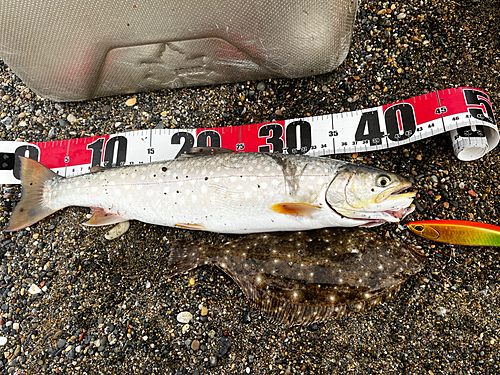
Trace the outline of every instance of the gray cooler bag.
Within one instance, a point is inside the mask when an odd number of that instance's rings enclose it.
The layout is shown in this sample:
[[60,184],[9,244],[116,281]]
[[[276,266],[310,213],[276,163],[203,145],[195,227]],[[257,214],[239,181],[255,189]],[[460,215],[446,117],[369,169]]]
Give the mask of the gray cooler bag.
[[278,77],[299,77],[325,73],[335,69],[347,56],[358,0],[145,0],[141,1],[109,0],[94,1],[86,0],[17,0],[2,2],[0,9],[0,56],[25,83],[39,95],[58,101],[75,101],[116,94]]

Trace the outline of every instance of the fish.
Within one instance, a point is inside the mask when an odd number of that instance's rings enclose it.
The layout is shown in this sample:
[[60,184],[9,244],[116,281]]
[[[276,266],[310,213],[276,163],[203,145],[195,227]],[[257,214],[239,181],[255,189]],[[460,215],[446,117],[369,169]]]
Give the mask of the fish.
[[70,206],[92,207],[93,216],[84,225],[95,226],[112,224],[133,219],[152,224],[213,232],[238,234],[277,231],[291,231],[335,227],[375,226],[387,222],[397,222],[414,210],[412,202],[416,192],[401,192],[411,187],[411,183],[405,178],[388,171],[327,158],[267,153],[239,153],[213,148],[201,148],[201,152],[193,151],[194,156],[166,161],[102,169],[97,171],[65,179],[33,159],[20,157],[20,172],[23,196],[11,215],[6,231],[20,230],[63,208]]
[[355,228],[328,228],[309,231],[250,234],[222,244],[191,242],[176,240],[172,243],[165,276],[170,278],[204,265],[216,266],[232,278],[253,306],[266,312],[270,319],[276,323],[291,326],[324,321],[357,311],[366,311],[394,295],[408,278],[422,269],[425,257],[411,246],[376,233],[373,229]]
[[500,227],[495,225],[471,221],[455,220],[430,220],[426,221],[416,221],[405,224],[413,233],[429,240],[456,245],[477,246],[500,246]]

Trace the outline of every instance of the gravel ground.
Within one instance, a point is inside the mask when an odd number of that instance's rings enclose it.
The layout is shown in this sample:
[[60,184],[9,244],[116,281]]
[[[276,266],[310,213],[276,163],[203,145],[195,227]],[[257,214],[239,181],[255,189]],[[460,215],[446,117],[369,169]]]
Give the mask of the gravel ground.
[[[306,327],[289,328],[269,323],[265,316],[252,309],[232,279],[213,268],[203,267],[171,280],[163,276],[170,243],[174,239],[222,242],[229,237],[207,233],[190,232],[132,222],[129,232],[112,242],[103,237],[108,228],[86,229],[81,224],[89,210],[70,207],[25,230],[12,234],[0,233],[0,367],[5,374],[244,374],[248,373],[271,374],[499,374],[500,288],[498,251],[493,248],[470,248],[430,243],[393,224],[375,229],[421,247],[428,257],[425,269],[408,280],[394,300],[388,301],[373,310]],[[235,125],[366,108],[450,87],[467,86],[479,87],[490,93],[494,108],[499,109],[500,9],[496,0],[445,1],[410,0],[400,3],[361,1],[350,53],[344,63],[331,74],[310,78],[252,82],[113,97],[80,103],[57,104],[34,95],[0,60],[0,104],[1,140],[47,141],[162,126],[180,128]],[[412,178],[418,191],[418,209],[408,220],[444,218],[474,220],[499,224],[500,197],[500,161],[498,149],[474,162],[459,162],[452,153],[449,137],[444,135],[395,149],[367,154],[338,156],[345,160],[356,158]],[[0,225],[4,227],[19,196],[19,186],[3,186],[0,201]],[[176,316],[186,310],[194,316],[188,324],[178,323]],[[124,103],[134,96],[138,103],[130,107]]]

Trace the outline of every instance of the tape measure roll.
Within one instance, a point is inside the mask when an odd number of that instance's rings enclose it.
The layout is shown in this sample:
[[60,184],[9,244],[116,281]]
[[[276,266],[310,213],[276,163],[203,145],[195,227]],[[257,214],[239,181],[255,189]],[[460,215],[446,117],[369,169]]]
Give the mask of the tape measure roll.
[[474,160],[483,156],[499,143],[499,135],[492,108],[488,95],[484,91],[474,88],[462,87],[437,91],[390,104],[363,110],[266,123],[205,129],[151,129],[108,135],[49,142],[24,142],[0,141],[0,184],[15,184],[20,182],[15,156],[26,156],[39,161],[64,177],[69,177],[87,173],[94,166],[115,166],[139,164],[176,158],[194,146],[222,147],[247,152],[272,152],[302,154],[313,156],[374,151],[403,145],[449,131],[455,154],[461,160]]

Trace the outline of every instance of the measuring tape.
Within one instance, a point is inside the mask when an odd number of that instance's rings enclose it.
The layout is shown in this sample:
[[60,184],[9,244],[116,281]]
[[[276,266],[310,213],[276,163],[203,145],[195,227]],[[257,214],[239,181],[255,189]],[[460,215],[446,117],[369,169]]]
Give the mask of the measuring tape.
[[248,125],[198,129],[149,129],[116,134],[48,142],[26,142],[0,141],[0,184],[15,184],[20,182],[16,156],[25,156],[37,160],[62,176],[69,177],[87,173],[95,166],[121,166],[173,159],[195,146],[222,147],[244,152],[270,152],[319,156],[335,154],[375,151],[410,143],[445,132],[450,132],[455,154],[461,160],[479,159],[499,143],[499,135],[489,97],[484,91],[474,88],[462,87],[438,91],[382,106],[349,112]]

